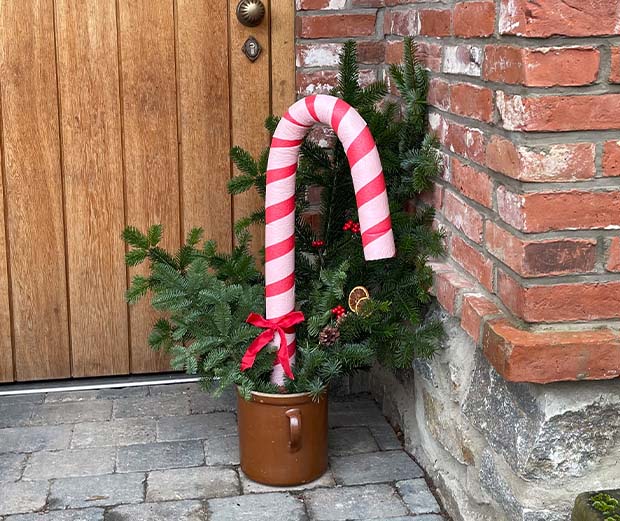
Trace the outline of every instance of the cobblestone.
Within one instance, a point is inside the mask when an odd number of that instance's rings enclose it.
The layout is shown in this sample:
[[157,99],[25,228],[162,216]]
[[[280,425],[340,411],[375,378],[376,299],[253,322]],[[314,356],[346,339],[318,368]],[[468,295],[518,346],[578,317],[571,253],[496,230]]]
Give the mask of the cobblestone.
[[260,521],[337,521],[342,520],[443,521],[438,503],[427,486],[420,468],[401,448],[398,439],[374,402],[364,398],[330,403],[330,469],[316,481],[296,487],[271,487],[250,481],[240,469],[234,392],[215,399],[203,393],[195,383],[147,387],[61,392],[0,400],[0,410],[10,411],[0,429],[0,521]]
[[146,501],[160,501],[222,497],[235,495],[239,493],[239,479],[237,474],[234,470],[214,467],[198,467],[194,468],[176,469],[151,472],[148,477]]
[[145,474],[112,474],[89,477],[68,478],[55,480],[51,486],[49,501],[49,507],[53,509],[84,508],[91,506],[108,506],[126,503],[136,503],[144,501],[144,490]]
[[196,466],[202,465],[204,461],[204,453],[202,445],[199,441],[183,441],[181,442],[168,442],[126,446],[118,448],[118,455],[117,468],[118,472],[128,472],[145,471]]

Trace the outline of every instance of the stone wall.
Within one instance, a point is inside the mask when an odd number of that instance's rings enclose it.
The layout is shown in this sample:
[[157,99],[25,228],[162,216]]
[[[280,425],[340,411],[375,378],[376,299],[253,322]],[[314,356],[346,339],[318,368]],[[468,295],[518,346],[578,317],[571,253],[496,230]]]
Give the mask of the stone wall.
[[373,374],[372,385],[387,411],[405,430],[408,446],[438,481],[448,507],[457,519],[564,520],[575,495],[590,488],[618,486],[620,472],[612,467],[620,458],[620,397],[620,133],[620,0],[297,0],[297,82],[300,95],[327,91],[335,82],[338,50],[347,37],[358,40],[364,81],[386,78],[387,65],[401,59],[403,36],[414,35],[419,57],[431,72],[430,127],[441,139],[445,170],[424,203],[437,207],[437,224],[446,231],[448,256],[436,265],[435,293],[449,331],[446,349],[432,363],[418,363],[413,371],[395,378],[377,369]]

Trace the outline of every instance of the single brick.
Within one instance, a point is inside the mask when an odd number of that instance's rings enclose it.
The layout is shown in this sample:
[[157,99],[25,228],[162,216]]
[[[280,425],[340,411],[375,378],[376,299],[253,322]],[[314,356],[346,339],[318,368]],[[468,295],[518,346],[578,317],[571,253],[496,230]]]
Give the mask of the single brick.
[[472,290],[474,286],[472,283],[454,271],[447,271],[443,272],[435,272],[433,290],[439,303],[443,307],[452,315],[457,315],[458,299],[461,293],[465,290]]
[[384,63],[385,59],[385,41],[367,41],[365,42],[358,42],[357,47],[358,62],[362,64],[377,64]]
[[442,186],[436,183],[433,183],[432,188],[426,191],[420,195],[420,200],[429,205],[437,209],[441,209],[443,202],[443,196],[444,190]]
[[450,74],[459,74],[477,77],[481,77],[481,66],[483,59],[483,52],[480,46],[461,44],[459,45],[448,45],[444,46],[444,54],[442,72]]
[[608,379],[620,376],[620,340],[616,332],[606,329],[556,332],[548,331],[535,333],[519,329],[506,320],[498,319],[486,323],[484,327],[483,350],[487,358],[497,371],[508,381],[543,383],[588,379]]
[[474,37],[483,37],[492,35],[494,33],[495,21],[495,2],[489,1],[470,1],[466,2],[460,2],[455,5],[453,15],[454,35],[467,38]]
[[45,425],[109,420],[112,413],[112,402],[108,400],[104,401],[95,401],[73,402],[44,404],[36,407],[33,412],[32,421],[32,425]]
[[499,18],[500,33],[531,37],[540,37],[544,38],[555,35],[583,37],[620,34],[620,14],[615,1],[587,0],[580,0],[577,4],[563,0],[501,0]]
[[357,485],[382,482],[391,482],[395,480],[423,477],[423,471],[411,458],[408,454],[401,450],[359,454],[330,458],[330,464],[336,483],[344,485]]
[[493,101],[493,91],[485,87],[481,87],[466,83],[458,83],[450,86],[450,110],[454,113],[463,116],[480,120],[486,122],[491,122],[494,108]]
[[500,91],[496,93],[496,105],[501,115],[503,127],[508,130],[537,131],[607,130],[620,129],[620,94],[611,94],[568,96],[564,95],[552,96],[526,97],[518,95],[510,95]]
[[[409,36],[418,34],[419,24],[418,12],[414,10],[396,11],[387,10],[384,15],[383,32],[387,35]],[[401,51],[397,54],[402,58],[402,43],[400,41],[399,43]]]
[[156,435],[156,420],[153,418],[124,418],[106,422],[92,422],[80,423],[75,425],[71,444],[73,448],[96,447],[125,445],[154,442]]
[[314,94],[328,94],[337,83],[337,71],[333,70],[318,70],[320,71],[304,72],[297,71],[296,76],[296,84],[297,92],[302,96],[306,96]]
[[490,45],[485,47],[482,77],[489,81],[537,87],[566,86],[578,86],[590,84],[597,80],[600,63],[600,53],[598,49],[591,47],[571,47],[565,48],[557,47],[532,49],[501,45]]
[[[443,47],[442,45],[426,42],[418,42],[416,56],[421,63],[434,72],[439,72],[441,69],[442,53]],[[402,51],[400,57],[402,62]]]
[[454,187],[464,196],[475,201],[480,204],[489,208],[492,208],[492,200],[493,184],[489,176],[485,173],[461,162],[457,159],[453,157],[450,162],[451,174],[451,181]]
[[545,192],[518,194],[512,192],[501,186],[496,191],[499,214],[505,222],[524,232],[540,232],[556,230],[589,229],[605,229],[616,228],[620,226],[620,191],[595,192],[575,190],[563,192]]
[[450,110],[450,84],[441,78],[433,77],[430,81],[428,96],[428,104],[443,110]]
[[316,15],[301,16],[297,18],[297,35],[301,38],[328,38],[364,36],[372,36],[375,32],[376,13],[360,13]]
[[181,394],[179,395],[170,395],[142,397],[135,397],[121,398],[114,401],[114,406],[113,413],[115,418],[144,417],[175,416],[183,416],[189,414],[189,400],[187,395]]
[[333,68],[338,66],[339,60],[339,53],[342,48],[342,44],[336,43],[313,42],[309,44],[298,44],[296,47],[296,67],[322,67]]
[[346,0],[296,0],[296,6],[297,10],[331,10],[344,9],[346,6]]
[[486,246],[489,252],[523,277],[531,277],[591,272],[595,269],[597,240],[591,239],[567,239],[532,241],[520,239],[508,231],[492,222],[488,222],[485,231]]
[[451,257],[457,262],[489,291],[493,291],[493,264],[491,260],[486,257],[479,251],[472,247],[459,237],[454,235],[451,241]]
[[479,164],[485,164],[486,137],[482,130],[475,128],[462,125],[453,121],[445,120],[445,132],[439,136],[443,139],[443,144],[451,151]]
[[593,178],[596,173],[595,159],[596,149],[594,143],[575,143],[561,144],[533,147],[516,144],[509,140],[493,134],[487,145],[486,152],[486,165],[491,169],[508,176],[525,182],[551,182],[580,180]]
[[603,174],[606,176],[620,176],[620,141],[609,141],[604,144],[603,155]]
[[488,317],[492,317],[501,314],[499,308],[489,299],[479,294],[464,294],[461,315],[461,326],[472,338],[477,344],[481,337],[481,326],[484,320]]
[[615,46],[611,48],[611,66],[609,79],[610,83],[620,83],[620,46]]
[[482,239],[483,219],[482,215],[476,210],[451,192],[446,191],[444,199],[443,213],[446,219],[454,226],[461,231],[474,242],[481,243]]
[[498,286],[497,293],[505,305],[518,317],[527,322],[535,323],[542,322],[564,322],[605,319],[616,319],[620,317],[620,282],[616,281],[603,282],[571,283],[548,285],[537,285],[525,287],[506,273],[499,271],[498,276]]
[[446,36],[450,36],[451,32],[451,25],[452,11],[449,9],[423,9],[418,11],[419,23],[419,34],[425,36],[441,37]]
[[353,519],[392,519],[396,516],[403,516],[408,513],[405,505],[390,485],[378,485],[330,489],[321,489],[308,492],[305,497],[311,519],[318,521],[343,521]]
[[620,272],[620,237],[613,237],[610,242],[607,251],[607,257],[606,270],[614,272]]

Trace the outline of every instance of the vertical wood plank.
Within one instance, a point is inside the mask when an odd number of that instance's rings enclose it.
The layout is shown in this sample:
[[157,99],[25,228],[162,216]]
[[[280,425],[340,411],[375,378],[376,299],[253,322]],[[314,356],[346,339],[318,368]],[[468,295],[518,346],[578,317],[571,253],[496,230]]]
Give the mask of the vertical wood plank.
[[4,158],[12,291],[14,340],[17,380],[26,380],[68,377],[70,373],[70,355],[67,304],[58,113],[57,81],[56,76],[53,5],[51,0],[0,1],[0,84],[3,107]]
[[193,226],[202,226],[205,230],[205,237],[216,240],[221,247],[228,248],[231,243],[231,199],[227,192],[227,183],[230,178],[230,162],[229,158],[230,138],[229,132],[230,124],[229,102],[227,5],[219,0],[177,0],[177,62],[181,153],[180,158],[182,197],[183,233],[186,234]]
[[[172,0],[118,0],[121,59],[122,110],[124,143],[126,207],[127,223],[144,229],[151,224],[163,223],[165,236],[163,247],[176,249],[180,243],[179,181],[178,168],[174,9]],[[169,369],[167,357],[152,351],[146,341],[157,315],[151,310],[148,301],[144,300],[130,309],[131,370],[135,373],[151,372]]]
[[11,322],[9,296],[10,287],[7,264],[7,248],[5,230],[5,205],[3,193],[4,191],[4,165],[3,142],[1,129],[2,107],[2,101],[0,95],[0,382],[10,382],[14,380],[14,373],[12,343],[11,332]]
[[295,9],[294,0],[273,0],[271,6],[271,80],[272,89],[271,93],[272,113],[277,116],[282,116],[288,108],[296,99],[295,78]]
[[[232,127],[231,132],[233,145],[241,146],[256,156],[268,145],[268,134],[264,127],[264,121],[270,113],[270,43],[268,14],[258,27],[245,27],[238,22],[235,13],[237,1],[229,0],[230,42],[231,96]],[[264,205],[264,201],[256,191],[233,197],[234,221],[249,214]],[[241,49],[248,36],[255,36],[262,48],[261,54],[255,62],[250,62]],[[253,236],[252,250],[256,253],[264,246],[264,225],[254,227],[251,231]],[[263,0],[267,13],[270,13],[270,1]]]
[[127,310],[123,297],[126,284],[126,272],[123,261],[124,247],[119,237],[124,224],[118,61],[115,0],[56,0],[56,26],[59,84],[60,89],[68,269],[73,367],[73,376],[93,376],[129,373],[128,323]]

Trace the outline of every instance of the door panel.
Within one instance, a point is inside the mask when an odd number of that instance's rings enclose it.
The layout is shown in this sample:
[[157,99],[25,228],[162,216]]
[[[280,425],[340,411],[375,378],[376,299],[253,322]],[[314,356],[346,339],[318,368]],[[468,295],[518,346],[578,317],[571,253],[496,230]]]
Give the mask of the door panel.
[[70,352],[69,343],[62,180],[58,114],[58,99],[55,57],[53,0],[0,2],[0,93],[2,105],[2,128],[5,184],[4,191],[8,228],[8,254],[10,268],[15,372],[18,380],[66,377],[70,375]]
[[127,307],[123,301],[126,271],[123,260],[124,248],[117,231],[124,227],[123,187],[118,60],[115,0],[56,0],[56,16],[59,93],[62,135],[70,315],[73,367],[73,376],[123,374],[129,371]]

